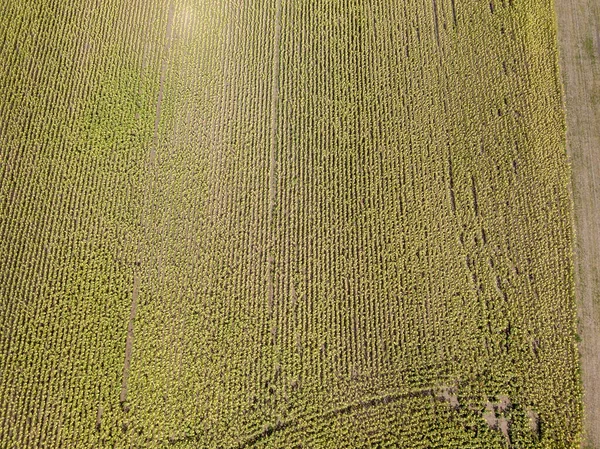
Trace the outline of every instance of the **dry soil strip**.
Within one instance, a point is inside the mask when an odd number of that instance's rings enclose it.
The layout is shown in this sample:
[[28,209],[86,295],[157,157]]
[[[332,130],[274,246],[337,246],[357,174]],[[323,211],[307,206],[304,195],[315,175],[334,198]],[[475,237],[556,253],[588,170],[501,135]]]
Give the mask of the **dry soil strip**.
[[584,447],[600,449],[600,208],[600,134],[598,126],[600,122],[600,6],[596,0],[555,0],[555,9],[557,16],[561,71],[565,92],[567,115],[567,150],[571,161],[573,174],[572,185],[575,215],[575,292],[578,308],[578,331],[581,338],[579,349],[581,357],[584,394],[584,428],[585,438]]

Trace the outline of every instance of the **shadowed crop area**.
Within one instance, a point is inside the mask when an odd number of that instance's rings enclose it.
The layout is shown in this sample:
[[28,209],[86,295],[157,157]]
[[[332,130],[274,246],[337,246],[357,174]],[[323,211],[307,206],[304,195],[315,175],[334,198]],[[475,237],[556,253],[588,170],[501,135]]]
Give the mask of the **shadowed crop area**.
[[566,150],[566,129],[552,0],[273,0],[25,1],[0,0],[0,247],[0,447],[13,448],[578,448],[582,438],[583,409],[574,290],[571,172]]

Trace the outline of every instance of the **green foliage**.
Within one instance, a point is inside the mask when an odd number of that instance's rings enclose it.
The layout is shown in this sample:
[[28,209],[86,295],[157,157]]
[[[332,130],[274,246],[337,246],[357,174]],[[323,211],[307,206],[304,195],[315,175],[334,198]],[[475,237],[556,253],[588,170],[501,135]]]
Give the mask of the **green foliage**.
[[0,439],[11,447],[466,447],[579,447],[582,409],[573,292],[570,175],[564,147],[565,132],[551,4],[515,1],[365,1],[252,0],[237,8],[231,2],[153,1],[136,4],[111,0],[94,5],[77,2],[16,2],[0,7],[3,70],[0,82],[0,247],[1,344]]

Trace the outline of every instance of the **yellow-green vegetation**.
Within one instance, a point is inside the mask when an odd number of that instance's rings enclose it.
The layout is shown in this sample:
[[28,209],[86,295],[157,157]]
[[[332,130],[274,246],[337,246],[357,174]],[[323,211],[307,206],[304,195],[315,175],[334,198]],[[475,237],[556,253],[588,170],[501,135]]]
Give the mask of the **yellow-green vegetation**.
[[579,447],[582,414],[573,293],[571,200],[552,2],[535,0],[255,0],[241,1],[193,0],[72,2],[4,0],[0,8],[0,447],[96,448],[113,447],[243,448],[442,447]]

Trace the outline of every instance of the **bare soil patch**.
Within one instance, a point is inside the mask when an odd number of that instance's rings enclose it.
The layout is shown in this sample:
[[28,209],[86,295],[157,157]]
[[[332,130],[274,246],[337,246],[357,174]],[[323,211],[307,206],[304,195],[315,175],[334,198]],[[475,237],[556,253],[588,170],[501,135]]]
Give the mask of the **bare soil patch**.
[[539,436],[539,417],[538,413],[532,410],[527,410],[527,415],[529,419],[529,423],[532,431],[535,434]]
[[485,421],[486,421],[490,428],[495,429],[497,428],[498,424],[498,419],[496,416],[493,404],[492,404],[488,402],[486,405],[485,412],[483,413],[483,417]]

